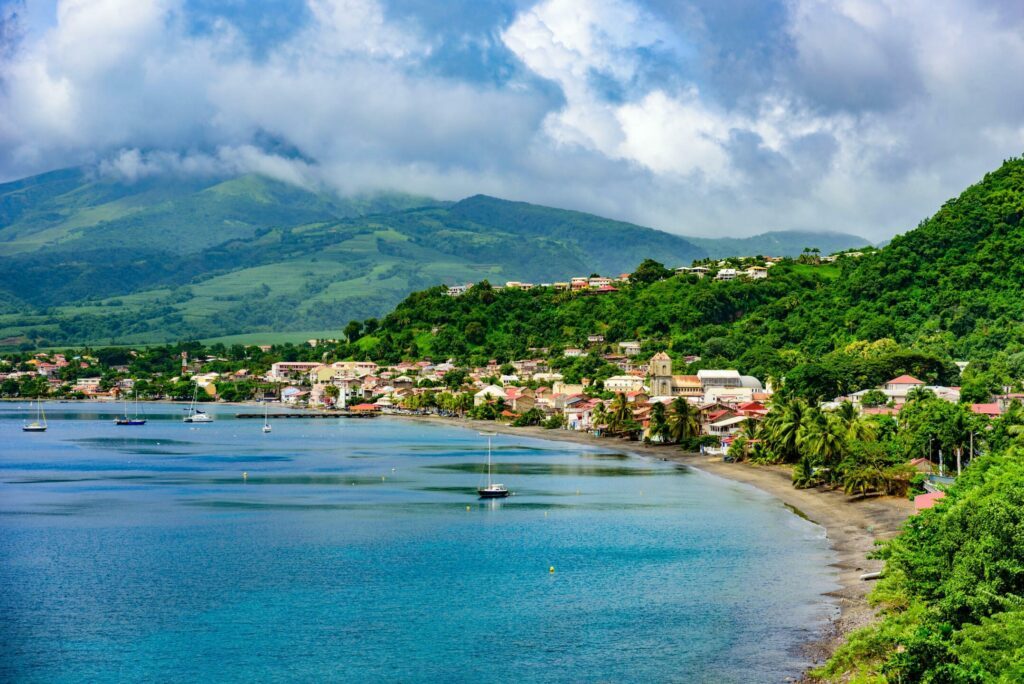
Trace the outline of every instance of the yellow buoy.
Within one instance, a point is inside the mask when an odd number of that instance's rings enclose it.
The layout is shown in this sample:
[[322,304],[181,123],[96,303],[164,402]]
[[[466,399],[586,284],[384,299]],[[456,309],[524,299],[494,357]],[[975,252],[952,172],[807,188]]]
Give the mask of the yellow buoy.
[[555,570],[554,566],[550,566],[549,569],[549,573],[553,573],[552,574],[556,571]]
[[246,473],[248,472],[243,472],[243,479],[247,479],[248,474]]
[[471,508],[468,504],[466,507],[467,512],[468,511],[472,510],[471,509]]

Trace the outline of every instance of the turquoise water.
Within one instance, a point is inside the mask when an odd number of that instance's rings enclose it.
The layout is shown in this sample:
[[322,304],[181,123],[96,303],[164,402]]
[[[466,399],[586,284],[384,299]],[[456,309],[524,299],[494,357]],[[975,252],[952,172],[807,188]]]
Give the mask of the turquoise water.
[[807,665],[799,649],[835,610],[821,595],[835,587],[823,531],[756,490],[660,461],[614,454],[603,444],[581,446],[512,436],[495,437],[495,464],[514,497],[484,504],[475,498],[487,442],[469,429],[383,418],[371,420],[277,420],[272,435],[261,434],[261,421],[234,419],[234,408],[216,407],[216,423],[194,427],[181,423],[181,406],[147,406],[150,422],[142,428],[113,426],[117,406],[93,404],[50,404],[46,434],[20,432],[27,405],[5,403],[0,412],[0,681],[77,682],[134,681],[251,681],[741,682],[782,681]]

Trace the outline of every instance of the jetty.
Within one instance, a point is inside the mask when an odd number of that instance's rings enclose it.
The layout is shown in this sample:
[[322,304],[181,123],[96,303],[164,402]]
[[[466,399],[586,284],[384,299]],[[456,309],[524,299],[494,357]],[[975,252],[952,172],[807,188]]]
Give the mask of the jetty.
[[339,418],[376,418],[379,414],[373,412],[329,411],[330,412],[288,413],[262,414],[238,413],[235,417],[239,419],[265,419],[269,420],[284,419],[316,419]]

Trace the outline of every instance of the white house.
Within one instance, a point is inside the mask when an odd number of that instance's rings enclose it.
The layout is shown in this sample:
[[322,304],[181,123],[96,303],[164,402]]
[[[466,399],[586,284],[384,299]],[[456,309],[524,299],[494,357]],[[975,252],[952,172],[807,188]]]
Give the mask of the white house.
[[626,356],[635,356],[639,354],[641,350],[641,343],[638,341],[625,341],[619,343],[619,347]]
[[507,400],[507,394],[503,388],[496,385],[488,385],[474,395],[474,406],[478,406],[498,399]]
[[620,392],[624,393],[629,392],[638,391],[643,388],[643,378],[630,375],[616,375],[605,380],[604,385],[605,390],[618,393]]
[[738,275],[737,270],[732,268],[722,268],[716,275],[715,279],[724,281],[736,279]]

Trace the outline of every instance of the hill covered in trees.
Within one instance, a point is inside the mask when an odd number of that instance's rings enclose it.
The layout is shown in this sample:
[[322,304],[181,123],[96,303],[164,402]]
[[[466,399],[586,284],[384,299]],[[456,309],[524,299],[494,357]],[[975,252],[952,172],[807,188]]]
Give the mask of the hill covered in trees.
[[557,349],[585,345],[588,334],[602,334],[606,352],[623,340],[641,339],[645,354],[667,349],[681,369],[684,355],[700,355],[700,365],[734,365],[761,377],[785,378],[805,396],[829,396],[870,386],[905,371],[929,381],[955,382],[958,371],[953,360],[969,360],[973,363],[964,377],[968,389],[1024,379],[1024,301],[1018,295],[1024,283],[1024,229],[1024,160],[1012,159],[942,207],[935,215],[884,248],[858,259],[843,258],[833,265],[817,265],[805,259],[785,261],[773,267],[767,280],[723,282],[672,273],[657,263],[646,262],[633,282],[618,291],[600,295],[541,290],[496,292],[485,283],[461,297],[447,297],[439,287],[409,296],[362,340],[360,350],[386,358],[427,353],[437,356],[514,358],[530,355],[535,348]]

